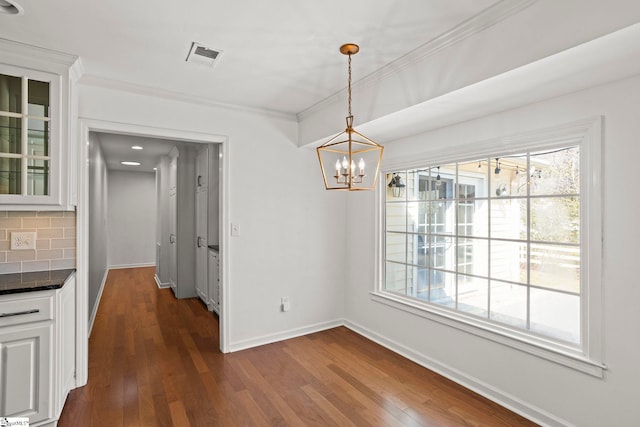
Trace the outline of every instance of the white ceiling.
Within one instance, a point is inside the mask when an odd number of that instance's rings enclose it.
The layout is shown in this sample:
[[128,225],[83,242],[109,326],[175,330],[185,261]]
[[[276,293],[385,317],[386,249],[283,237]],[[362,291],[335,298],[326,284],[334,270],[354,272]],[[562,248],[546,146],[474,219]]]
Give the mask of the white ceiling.
[[[24,15],[0,15],[0,37],[80,56],[86,77],[104,79],[204,98],[222,103],[296,114],[346,87],[347,60],[338,51],[340,44],[351,42],[359,44],[362,51],[353,59],[353,78],[357,80],[388,64],[460,24],[498,1],[494,0],[326,0],[319,2],[295,0],[266,1],[262,0],[104,1],[69,0],[13,0],[24,8]],[[193,41],[223,52],[213,68],[184,61]]]
[[[96,133],[108,170],[120,170],[136,172],[153,172],[153,168],[157,166],[161,157],[168,154],[172,147],[176,145],[175,141],[144,137],[104,133]],[[141,166],[129,166],[120,164],[123,161],[141,162]],[[130,147],[137,146],[143,147],[143,150],[135,150]]]
[[[210,101],[290,114],[296,114],[343,90],[347,82],[347,58],[339,53],[339,46],[350,41],[361,45],[360,53],[353,58],[353,77],[355,81],[376,71],[457,26],[499,1],[495,0],[325,0],[321,2],[294,0],[246,0],[122,1],[118,2],[75,0],[11,0],[21,4],[23,15],[0,15],[0,37],[79,56],[83,66],[83,79],[90,81],[105,81],[206,99]],[[174,143],[168,141],[119,135],[99,134],[108,169],[150,171]],[[193,41],[222,52],[214,67],[185,62]],[[141,167],[122,166],[123,160],[143,162]],[[141,145],[145,150],[133,151],[131,145]]]

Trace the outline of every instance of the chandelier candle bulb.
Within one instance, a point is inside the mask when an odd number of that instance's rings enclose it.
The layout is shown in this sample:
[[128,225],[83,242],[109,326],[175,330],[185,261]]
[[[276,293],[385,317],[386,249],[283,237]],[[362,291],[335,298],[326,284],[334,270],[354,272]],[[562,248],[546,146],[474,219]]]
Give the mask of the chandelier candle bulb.
[[359,174],[362,176],[364,176],[364,173],[365,163],[363,158],[361,158],[359,162]]

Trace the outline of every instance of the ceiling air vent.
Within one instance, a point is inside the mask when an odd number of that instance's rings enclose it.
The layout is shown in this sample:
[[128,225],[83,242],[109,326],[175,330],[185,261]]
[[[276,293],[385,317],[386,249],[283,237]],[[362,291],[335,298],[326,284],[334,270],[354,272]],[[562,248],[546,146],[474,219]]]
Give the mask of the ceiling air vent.
[[187,62],[191,62],[209,66],[213,67],[220,56],[222,51],[209,48],[193,41],[189,53],[186,59]]

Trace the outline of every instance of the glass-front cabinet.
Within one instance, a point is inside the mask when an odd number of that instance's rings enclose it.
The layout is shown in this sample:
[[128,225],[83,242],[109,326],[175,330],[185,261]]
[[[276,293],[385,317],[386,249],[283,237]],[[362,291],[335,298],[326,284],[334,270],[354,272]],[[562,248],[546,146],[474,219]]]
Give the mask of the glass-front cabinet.
[[0,210],[51,209],[69,210],[75,205],[71,178],[75,165],[71,141],[70,117],[71,105],[71,76],[77,57],[37,49],[0,40]]
[[32,80],[25,76],[19,76],[0,74],[0,195],[48,196],[50,191],[51,102],[51,81]]

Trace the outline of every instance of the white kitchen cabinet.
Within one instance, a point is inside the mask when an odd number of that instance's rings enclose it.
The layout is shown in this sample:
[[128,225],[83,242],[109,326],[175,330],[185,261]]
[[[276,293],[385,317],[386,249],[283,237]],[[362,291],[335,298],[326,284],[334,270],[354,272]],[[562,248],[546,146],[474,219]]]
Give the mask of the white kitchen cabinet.
[[209,294],[208,307],[210,311],[214,311],[215,313],[220,314],[220,263],[219,252],[215,250],[209,250],[209,263],[208,267],[209,279],[208,278]]
[[56,358],[56,382],[55,414],[59,415],[62,411],[67,396],[72,389],[75,388],[75,372],[76,360],[75,329],[76,325],[75,310],[76,286],[76,278],[74,273],[62,288],[56,291],[55,302],[55,313],[54,318],[55,324],[56,350],[55,354]]
[[51,348],[53,329],[53,323],[45,321],[36,323],[0,328],[0,413],[8,417],[28,417],[31,425],[51,418],[52,412],[52,400],[51,379],[52,375]]
[[208,246],[207,240],[208,236],[208,198],[209,150],[208,145],[202,145],[198,150],[196,158],[196,174],[195,191],[196,203],[195,207],[196,219],[196,247],[195,268],[196,290],[198,295],[206,305],[208,302],[208,262],[207,258]]
[[169,266],[170,283],[176,298],[189,298],[197,296],[195,281],[196,230],[195,219],[195,194],[194,190],[195,174],[195,150],[188,145],[178,145],[172,149],[169,155],[170,160],[169,173],[169,243],[170,247]]
[[31,425],[51,418],[53,413],[53,394],[52,385],[53,367],[52,348],[54,329],[54,291],[12,294],[0,298],[0,412],[4,416],[29,417]]
[[68,393],[75,385],[75,275],[72,274],[61,289],[0,295],[0,415],[10,417],[28,417],[31,426],[54,426],[61,412]]
[[3,210],[71,210],[77,201],[76,132],[77,121],[72,118],[76,114],[77,98],[75,91],[75,83],[79,77],[78,60],[76,56],[45,50],[5,40],[0,40],[0,127],[0,204]]

